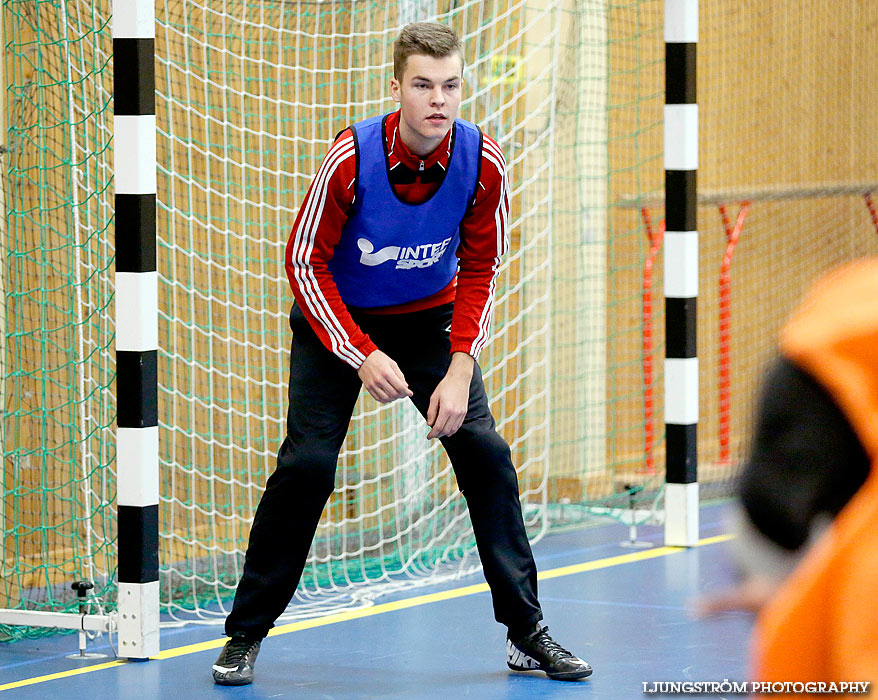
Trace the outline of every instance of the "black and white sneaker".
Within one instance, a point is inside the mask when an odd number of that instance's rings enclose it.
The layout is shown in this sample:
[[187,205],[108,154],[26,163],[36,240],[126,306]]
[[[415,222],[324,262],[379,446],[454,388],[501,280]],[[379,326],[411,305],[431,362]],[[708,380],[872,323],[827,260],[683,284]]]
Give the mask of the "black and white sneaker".
[[593,670],[589,664],[562,647],[549,636],[547,627],[538,626],[532,633],[514,642],[507,638],[507,664],[510,669],[518,671],[540,670],[546,673],[549,678],[557,680],[578,680],[591,675]]
[[260,649],[261,640],[250,637],[243,633],[238,632],[234,634],[224,646],[216,662],[212,668],[213,678],[216,684],[234,686],[250,684],[254,678],[254,665]]

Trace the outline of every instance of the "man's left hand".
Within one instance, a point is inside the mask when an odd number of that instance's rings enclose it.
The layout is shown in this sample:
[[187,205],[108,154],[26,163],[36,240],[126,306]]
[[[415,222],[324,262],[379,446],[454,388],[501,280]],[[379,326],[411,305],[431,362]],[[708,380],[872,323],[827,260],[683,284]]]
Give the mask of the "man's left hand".
[[469,390],[472,377],[474,361],[469,354],[457,352],[452,355],[451,363],[445,376],[439,383],[431,396],[427,416],[427,422],[431,429],[427,436],[428,439],[447,437],[457,432],[466,417],[469,399]]

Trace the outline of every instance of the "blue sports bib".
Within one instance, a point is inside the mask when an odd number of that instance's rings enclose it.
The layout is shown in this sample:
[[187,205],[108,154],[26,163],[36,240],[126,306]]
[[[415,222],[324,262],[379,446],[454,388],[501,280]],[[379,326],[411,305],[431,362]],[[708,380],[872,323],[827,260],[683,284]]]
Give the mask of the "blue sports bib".
[[443,182],[431,198],[422,204],[407,204],[397,197],[389,181],[387,157],[384,146],[385,114],[356,124],[352,127],[357,155],[357,187],[353,213],[348,218],[328,267],[344,302],[350,306],[368,308],[402,304],[435,294],[448,285],[456,274],[458,263],[456,254],[460,241],[459,226],[475,196],[479,173],[482,141],[481,132],[475,125],[460,119],[456,120],[451,143],[451,155]]

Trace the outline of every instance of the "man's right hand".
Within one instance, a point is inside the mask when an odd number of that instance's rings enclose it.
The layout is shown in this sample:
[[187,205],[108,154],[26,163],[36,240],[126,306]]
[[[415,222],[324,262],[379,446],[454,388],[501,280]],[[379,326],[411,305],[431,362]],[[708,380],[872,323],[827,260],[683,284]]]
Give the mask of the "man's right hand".
[[389,403],[399,398],[410,397],[414,394],[409,388],[402,372],[394,360],[381,351],[377,349],[370,353],[359,369],[358,374],[364,386],[371,396],[381,403]]

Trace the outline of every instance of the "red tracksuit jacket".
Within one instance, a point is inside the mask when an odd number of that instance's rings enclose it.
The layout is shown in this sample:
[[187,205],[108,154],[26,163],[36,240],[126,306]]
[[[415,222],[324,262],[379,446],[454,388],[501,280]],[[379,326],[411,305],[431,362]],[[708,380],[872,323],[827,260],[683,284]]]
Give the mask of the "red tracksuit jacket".
[[[338,136],[324,159],[302,203],[286,247],[285,266],[294,296],[313,329],[326,347],[356,369],[376,347],[369,337],[357,326],[341,299],[328,267],[353,203],[356,190],[356,159],[351,129],[345,129]],[[459,271],[454,281],[438,293],[423,299],[399,306],[370,309],[370,313],[393,314],[429,308],[455,301],[451,330],[451,352],[463,351],[476,358],[488,340],[499,262],[509,245],[507,227],[509,203],[506,164],[502,151],[493,139],[484,135],[479,183],[474,201],[460,224]],[[398,135],[399,111],[387,117],[386,140],[391,184],[404,201],[415,204],[425,201],[440,185],[449,156],[450,132],[433,153],[423,160],[410,153]],[[320,310],[318,315],[311,314],[309,307]]]

